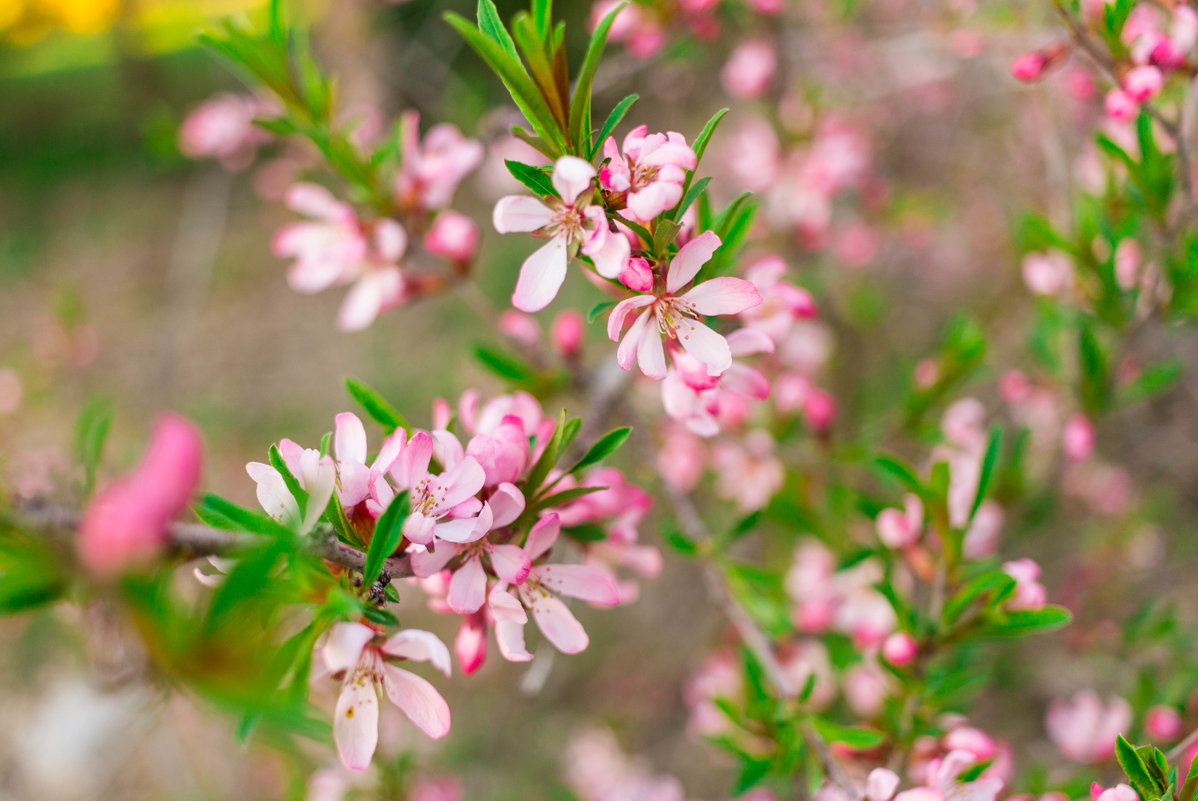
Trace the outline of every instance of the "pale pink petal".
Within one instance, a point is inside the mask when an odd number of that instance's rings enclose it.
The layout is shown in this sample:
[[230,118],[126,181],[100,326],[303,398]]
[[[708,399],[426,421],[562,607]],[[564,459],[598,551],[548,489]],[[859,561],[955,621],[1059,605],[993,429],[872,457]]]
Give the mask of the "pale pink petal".
[[530,255],[522,264],[516,287],[512,296],[512,304],[519,310],[532,313],[541,310],[553,300],[565,279],[568,261],[567,246],[567,234],[563,231],[554,236],[550,241]]
[[371,471],[363,464],[356,462],[348,461],[338,464],[338,477],[339,489],[338,496],[343,507],[349,508],[354,507],[370,495]]
[[528,554],[519,546],[512,544],[492,545],[490,549],[492,567],[500,579],[515,585],[522,584],[528,576],[531,564]]
[[532,660],[532,656],[526,649],[524,638],[524,623],[501,619],[496,621],[495,626],[496,639],[501,656],[508,661],[517,662],[524,662]]
[[589,639],[584,629],[563,602],[555,596],[549,594],[535,593],[535,597],[527,598],[533,618],[546,638],[561,652],[569,654],[578,653],[587,648]]
[[338,314],[337,324],[340,329],[346,331],[357,331],[365,328],[376,319],[379,313],[398,304],[402,300],[404,293],[404,283],[401,271],[394,267],[377,267],[370,270],[359,279],[346,295]]
[[438,493],[438,507],[447,508],[455,506],[477,493],[485,484],[485,471],[476,459],[471,456],[465,456],[460,462],[449,471],[438,478],[440,489]]
[[464,544],[476,541],[485,535],[491,529],[492,515],[489,504],[484,503],[478,517],[459,518],[436,524],[435,535],[439,539],[454,543]]
[[647,333],[660,338],[656,326],[649,326],[650,321],[655,319],[653,310],[646,310],[636,318],[617,348],[617,362],[621,369],[627,370],[631,368],[641,341]]
[[448,648],[435,634],[424,630],[408,629],[399,632],[387,640],[381,650],[390,655],[418,661],[427,661],[446,676],[451,676],[451,663]]
[[401,457],[392,468],[391,473],[396,482],[402,487],[410,489],[414,488],[424,480],[428,473],[428,468],[433,452],[433,441],[430,435],[426,432],[421,431],[414,434],[403,451]]
[[560,521],[557,514],[550,514],[540,519],[531,529],[524,547],[530,559],[535,560],[545,554],[555,543],[560,533]]
[[247,474],[257,483],[256,493],[258,500],[264,511],[277,522],[289,528],[295,528],[300,522],[298,505],[281,475],[273,466],[263,463],[251,462],[246,465]]
[[326,667],[332,673],[349,670],[356,666],[366,645],[374,637],[374,631],[365,625],[354,622],[341,622],[333,625],[325,636],[321,649],[321,655]]
[[628,240],[622,233],[611,233],[604,240],[602,246],[596,250],[584,248],[582,249],[592,260],[598,273],[605,278],[614,279],[621,273],[628,261],[631,254],[631,248]]
[[384,261],[391,263],[397,263],[405,252],[407,245],[407,235],[405,230],[399,222],[389,218],[382,218],[375,224],[374,233],[375,250]]
[[678,341],[689,354],[707,366],[709,375],[714,376],[720,375],[732,365],[732,355],[727,341],[724,337],[702,323],[686,318],[678,320],[677,329]]
[[660,214],[676,206],[681,199],[682,190],[680,185],[658,180],[641,190],[630,194],[627,201],[627,208],[640,220],[652,220]]
[[429,433],[433,440],[433,457],[447,470],[454,468],[460,463],[465,453],[460,441],[451,432],[444,430],[435,430]]
[[[664,379],[667,371],[664,348],[658,326],[646,326],[640,335],[637,345],[637,362],[645,376],[658,380]],[[680,332],[682,328],[681,322],[687,322],[683,319],[678,326]],[[646,313],[645,318],[650,318]]]
[[775,347],[773,340],[764,332],[757,328],[741,328],[729,334],[726,338],[733,356],[741,356],[765,353],[766,354],[773,354]]
[[367,769],[377,745],[378,733],[378,699],[374,684],[363,677],[352,676],[344,684],[338,698],[334,714],[334,737],[340,758],[344,766],[351,770],[363,771]]
[[384,688],[390,701],[401,709],[414,724],[433,739],[439,739],[449,732],[451,725],[451,715],[448,705],[438,691],[428,681],[417,675],[389,664],[383,664]]
[[536,567],[531,573],[531,579],[555,592],[597,604],[610,606],[619,603],[619,594],[609,574],[595,567],[585,565],[565,564],[553,564]]
[[350,412],[346,412],[335,415],[334,453],[339,461],[351,461],[364,464],[367,456],[367,436],[362,422],[356,415]]
[[552,185],[562,199],[569,205],[573,205],[578,197],[590,188],[590,183],[595,174],[595,169],[590,163],[580,158],[572,156],[562,156],[555,163],[551,178]]
[[668,267],[667,278],[667,290],[671,295],[675,294],[693,279],[703,265],[709,261],[721,244],[719,237],[713,231],[706,231],[691,240],[681,248]]
[[769,397],[771,386],[767,377],[758,370],[741,364],[733,363],[722,376],[720,384],[721,387],[758,400],[763,400]]
[[639,295],[621,300],[610,312],[607,325],[607,331],[609,338],[613,342],[619,340],[627,315],[634,310],[651,304],[655,301],[653,295]]
[[716,315],[737,314],[760,305],[762,298],[756,287],[749,281],[733,277],[718,277],[698,284],[679,298],[701,315]]
[[337,477],[336,467],[331,457],[327,455],[319,459],[315,472],[310,474],[305,474],[306,489],[309,497],[302,525],[302,532],[308,532],[313,528],[323,514],[335,489]]
[[337,221],[343,218],[347,205],[336,200],[332,194],[324,187],[314,183],[306,182],[300,182],[290,187],[285,196],[284,202],[287,207],[304,215],[313,218],[331,221]]
[[432,543],[436,526],[435,518],[426,517],[419,512],[412,512],[405,521],[401,533],[411,542],[423,545],[428,545]]
[[488,597],[488,607],[491,614],[497,621],[510,621],[522,625],[527,622],[527,613],[522,604],[506,590],[506,584],[498,583],[492,587]]
[[524,510],[526,503],[523,493],[513,484],[506,482],[500,484],[491,496],[489,500],[494,517],[492,527],[499,528],[509,525],[517,520]]
[[554,212],[537,198],[526,196],[507,196],[498,201],[493,212],[493,223],[499,234],[516,232],[525,233],[536,231],[552,223]]
[[451,543],[441,543],[437,545],[436,550],[431,552],[427,551],[412,553],[410,559],[413,572],[418,578],[427,578],[441,571],[444,567],[462,549]]
[[384,440],[371,469],[371,483],[376,482],[380,476],[390,470],[402,453],[406,443],[406,431],[402,428],[398,428]]
[[459,569],[454,572],[450,580],[447,602],[450,608],[458,614],[467,614],[477,611],[486,600],[486,576],[478,556],[474,556],[465,562]]

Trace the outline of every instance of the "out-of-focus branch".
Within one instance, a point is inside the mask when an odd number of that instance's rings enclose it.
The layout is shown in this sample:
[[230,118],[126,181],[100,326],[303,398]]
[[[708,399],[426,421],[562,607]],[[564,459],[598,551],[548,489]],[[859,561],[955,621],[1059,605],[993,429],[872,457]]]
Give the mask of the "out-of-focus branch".
[[[168,529],[169,544],[175,551],[194,556],[221,555],[261,543],[261,536],[246,532],[222,530],[196,523],[173,522]],[[22,528],[54,535],[73,535],[79,531],[83,513],[41,497],[16,499],[11,506],[17,522]],[[365,553],[331,536],[318,535],[304,539],[303,550],[307,554],[352,570],[362,570],[365,565]],[[389,557],[384,563],[381,574],[389,580],[413,576],[408,556]]]

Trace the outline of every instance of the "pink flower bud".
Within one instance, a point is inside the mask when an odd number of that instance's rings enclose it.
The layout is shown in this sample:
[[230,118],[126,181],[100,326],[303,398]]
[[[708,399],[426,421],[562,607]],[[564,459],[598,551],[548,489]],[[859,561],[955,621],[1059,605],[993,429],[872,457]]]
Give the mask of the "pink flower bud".
[[1064,254],[1054,251],[1049,253],[1030,253],[1025,256],[1022,263],[1022,273],[1025,284],[1031,292],[1038,295],[1053,296],[1060,295],[1068,288],[1072,275],[1072,268],[1068,259]]
[[1159,68],[1149,65],[1145,65],[1134,68],[1128,72],[1123,81],[1124,90],[1131,99],[1137,103],[1142,103],[1158,94],[1162,88],[1163,77]]
[[1127,291],[1133,288],[1137,281],[1142,254],[1141,248],[1137,240],[1129,238],[1120,241],[1115,250],[1114,259],[1114,269],[1116,281],[1120,288]]
[[524,431],[523,421],[515,415],[508,415],[491,434],[481,434],[472,438],[466,448],[466,455],[474,457],[482,467],[485,475],[486,485],[491,486],[516,480],[528,462],[530,450],[529,441]]
[[887,637],[883,644],[882,653],[885,659],[892,665],[899,667],[907,665],[914,659],[918,652],[918,645],[912,636],[905,632],[897,632]]
[[1070,95],[1080,101],[1086,101],[1094,97],[1097,91],[1092,76],[1085,68],[1075,68],[1069,70],[1065,75],[1064,80],[1066,88]]
[[510,309],[500,314],[497,323],[499,330],[505,335],[527,347],[533,347],[540,341],[541,330],[535,319],[527,314]]
[[1033,560],[1025,558],[1005,563],[1002,570],[1016,581],[1016,587],[1013,597],[1006,603],[1007,609],[1018,610],[1031,610],[1043,608],[1047,600],[1047,591],[1038,581],[1041,570],[1038,564]]
[[653,287],[653,272],[647,260],[641,257],[634,257],[629,259],[626,265],[619,275],[618,280],[629,289],[639,292],[649,292]]
[[1109,91],[1105,98],[1105,107],[1107,115],[1112,119],[1118,122],[1125,122],[1133,120],[1136,116],[1138,109],[1138,103],[1123,89],[1116,88]]
[[926,358],[918,362],[914,370],[913,375],[914,382],[917,387],[921,389],[928,389],[935,385],[939,377],[940,370],[936,360]]
[[783,0],[748,0],[748,4],[750,8],[758,13],[769,15],[775,15],[780,13],[783,7]]
[[1084,415],[1076,414],[1069,418],[1062,431],[1062,449],[1066,458],[1071,461],[1083,461],[1090,457],[1094,449],[1095,437],[1093,426]]
[[88,570],[101,577],[112,577],[122,572],[148,564],[166,541],[170,522],[186,505],[199,481],[202,464],[202,446],[199,434],[191,423],[180,417],[168,414],[160,417],[153,430],[150,443],[136,471],[129,477],[111,485],[97,495],[85,511],[77,544],[79,559]]
[[1183,725],[1181,717],[1177,710],[1170,706],[1157,705],[1150,708],[1145,715],[1144,728],[1150,738],[1160,741],[1171,741],[1175,739],[1181,734]]
[[773,46],[767,41],[757,40],[743,43],[733,52],[721,73],[721,80],[726,90],[732,95],[738,97],[754,97],[760,95],[767,89],[776,69],[777,59]]
[[477,252],[479,233],[477,226],[470,218],[449,209],[438,215],[424,237],[424,246],[430,253],[456,262],[463,263],[471,261]]
[[1019,405],[1030,398],[1032,386],[1025,374],[1018,370],[1013,369],[1004,372],[999,381],[999,392],[1003,399],[1009,404],[1013,406]]
[[[1095,799],[1095,801],[1136,801],[1138,794],[1128,785],[1119,783],[1116,787],[1103,790]],[[1093,786],[1091,791],[1093,794]]]
[[463,617],[461,627],[455,642],[455,650],[463,672],[468,675],[473,673],[484,663],[487,649],[487,629],[484,609]]
[[566,309],[559,313],[553,321],[550,334],[552,342],[559,352],[566,356],[571,357],[577,355],[582,343],[584,331],[584,323],[581,315],[576,309]]
[[837,408],[835,399],[825,391],[817,387],[812,387],[805,398],[803,404],[803,413],[809,425],[817,432],[826,432],[831,426],[836,416]]
[[1031,82],[1040,77],[1045,67],[1045,58],[1041,52],[1036,51],[1023,54],[1017,58],[1011,63],[1010,70],[1013,77],[1022,82]]

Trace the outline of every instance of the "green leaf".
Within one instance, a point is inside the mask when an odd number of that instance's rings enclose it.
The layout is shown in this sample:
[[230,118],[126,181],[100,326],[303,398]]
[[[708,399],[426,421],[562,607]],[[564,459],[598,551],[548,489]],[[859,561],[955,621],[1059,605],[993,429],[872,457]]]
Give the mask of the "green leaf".
[[703,156],[711,138],[716,128],[720,122],[729,111],[729,108],[725,107],[716,112],[707,122],[694,142],[693,149],[696,156],[696,171]]
[[566,527],[561,529],[561,533],[579,542],[594,542],[603,541],[608,538],[607,532],[602,528],[593,524],[580,524],[574,526]]
[[884,475],[898,481],[911,492],[921,497],[926,494],[926,490],[918,477],[907,465],[893,457],[884,455],[876,458],[874,463]]
[[882,743],[885,739],[885,734],[879,730],[862,726],[844,726],[833,722],[821,717],[813,716],[811,720],[812,725],[821,738],[830,743],[835,742],[843,743],[854,749],[866,749],[874,747]]
[[609,432],[601,437],[568,472],[572,474],[601,461],[621,447],[630,435],[632,427],[623,427]]
[[552,184],[550,177],[541,169],[528,165],[510,160],[505,160],[505,164],[513,177],[540,197],[550,196],[558,197],[558,193]]
[[982,503],[985,499],[991,481],[993,477],[995,467],[1000,450],[1003,429],[999,426],[995,426],[991,431],[987,446],[981,466],[976,494],[967,520],[972,521]]
[[389,403],[377,392],[364,383],[354,378],[346,378],[345,387],[350,395],[365,411],[371,418],[381,425],[389,434],[400,427],[410,434],[411,428],[401,413]]
[[529,510],[534,512],[567,504],[590,494],[608,489],[608,486],[584,486],[565,490],[540,498],[530,505]]
[[1184,367],[1178,358],[1174,357],[1144,368],[1138,376],[1121,391],[1121,401],[1125,404],[1130,404],[1149,399],[1172,387],[1184,375]]
[[971,604],[988,595],[988,604],[997,604],[1012,594],[1016,588],[1016,581],[1002,570],[992,570],[984,573],[965,584],[945,605],[943,616],[945,623],[951,626]]
[[479,344],[474,347],[474,355],[481,365],[499,377],[508,381],[520,384],[526,384],[534,382],[536,378],[536,374],[532,367],[521,360],[498,349],[488,345]]
[[503,24],[493,0],[479,0],[477,10],[478,27],[481,32],[497,43],[513,58],[518,58],[515,44]]
[[1127,776],[1132,787],[1138,792],[1142,799],[1156,799],[1164,790],[1157,790],[1156,783],[1139,753],[1123,736],[1119,735],[1116,741],[1116,757],[1122,769]]
[[277,445],[272,443],[269,450],[269,462],[281,475],[288,489],[297,502],[299,509],[300,519],[304,518],[309,498],[308,493],[302,488],[282,457]]
[[531,13],[538,33],[543,40],[547,39],[550,31],[552,19],[552,0],[532,0]]
[[588,324],[592,324],[598,317],[604,314],[620,302],[612,299],[607,301],[602,301],[597,303],[588,311],[586,319]]
[[1015,637],[1050,631],[1067,625],[1072,620],[1072,615],[1067,609],[1057,606],[1046,606],[1040,609],[1008,611],[991,620],[982,630],[982,634],[989,636]]
[[706,189],[711,180],[711,176],[705,176],[691,186],[685,195],[672,216],[675,222],[680,222],[683,216],[689,208]]
[[75,426],[74,446],[75,458],[84,468],[84,495],[89,497],[95,485],[96,472],[111,424],[112,414],[112,404],[106,397],[96,396],[87,401],[80,413]]
[[201,521],[215,528],[261,534],[273,537],[292,537],[292,532],[282,524],[262,513],[253,511],[212,493],[204,493],[194,511]]
[[385,560],[396,550],[402,537],[402,528],[410,510],[410,493],[406,491],[396,496],[378,519],[368,548],[363,571],[363,585],[365,589],[377,580]]
[[523,488],[526,497],[530,497],[539,489],[557,460],[560,453],[567,423],[565,410],[563,408],[553,432],[540,457],[530,471]]
[[597,135],[590,152],[590,160],[593,161],[603,147],[603,143],[611,134],[632,106],[640,97],[636,94],[630,94],[621,100],[611,111]]
[[[600,22],[593,33],[578,74],[569,111],[569,129],[571,137],[580,153],[585,153],[589,158],[594,151],[589,150],[591,96],[594,77],[597,71],[610,29],[617,14],[623,10],[625,4],[620,4],[609,12]],[[580,149],[585,146],[589,148],[586,152]]]
[[664,537],[667,543],[679,553],[688,556],[696,556],[700,551],[698,544],[696,543],[679,530],[670,527],[665,529],[664,533]]

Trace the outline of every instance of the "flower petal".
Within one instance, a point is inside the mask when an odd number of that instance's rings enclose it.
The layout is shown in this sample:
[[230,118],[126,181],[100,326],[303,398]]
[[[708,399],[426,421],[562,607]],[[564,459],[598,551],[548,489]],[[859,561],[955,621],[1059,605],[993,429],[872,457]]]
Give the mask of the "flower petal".
[[569,205],[573,205],[578,197],[584,192],[590,188],[590,184],[595,175],[595,170],[591,163],[575,156],[561,156],[555,163],[551,178],[551,183],[563,201]]
[[522,265],[512,299],[513,306],[521,311],[534,312],[541,310],[553,300],[565,279],[568,261],[567,246],[567,236],[565,232],[559,232],[550,241],[526,258]]
[[[637,361],[643,373],[647,376],[656,380],[660,380],[665,378],[667,371],[664,348],[658,326],[646,326],[640,336],[637,346]],[[644,315],[647,319],[650,315]]]
[[466,456],[450,470],[438,477],[437,508],[446,510],[459,504],[477,493],[485,485],[485,471],[473,456]]
[[679,290],[693,279],[703,265],[710,260],[715,251],[722,244],[720,239],[713,231],[706,231],[691,240],[681,248],[668,267],[667,278],[667,291],[671,294],[676,294]]
[[492,527],[499,528],[513,523],[524,511],[526,504],[524,496],[518,488],[513,484],[506,482],[500,484],[491,496],[489,500],[494,517]]
[[762,298],[756,287],[750,282],[734,277],[718,277],[698,284],[679,298],[701,315],[718,315],[737,314],[760,305]]
[[448,677],[451,673],[451,665],[448,647],[434,634],[425,630],[409,629],[398,632],[387,640],[381,650],[388,654],[413,660],[430,662],[434,667]]
[[334,737],[340,758],[344,766],[351,770],[363,771],[369,767],[378,739],[378,699],[374,684],[363,675],[350,677],[343,685],[334,713]]
[[710,376],[719,376],[732,365],[731,351],[726,339],[721,335],[705,325],[696,321],[684,318],[678,321],[677,328],[678,340],[687,353],[706,365]]
[[383,664],[384,677],[383,686],[391,702],[401,709],[414,724],[432,738],[439,739],[449,732],[451,725],[451,715],[448,705],[438,691],[427,680],[408,671],[389,664]]
[[524,547],[530,559],[535,560],[545,554],[555,543],[560,533],[560,520],[557,514],[550,514],[538,520],[531,529]]
[[467,614],[477,611],[486,600],[486,576],[479,557],[476,555],[465,562],[459,569],[454,572],[450,580],[447,602],[450,608],[458,614]]
[[374,637],[374,630],[360,623],[352,622],[341,622],[333,625],[329,630],[321,647],[321,656],[328,670],[333,673],[351,669],[356,666],[366,645]]
[[585,565],[567,564],[552,564],[536,567],[531,575],[534,580],[552,591],[596,604],[609,606],[616,605],[619,601],[619,594],[609,574],[595,567]]
[[502,580],[515,585],[522,584],[528,576],[531,565],[529,555],[517,545],[511,544],[495,545],[490,547],[491,563],[497,576]]
[[500,234],[517,232],[526,233],[536,231],[552,222],[554,212],[538,198],[527,196],[507,196],[498,201],[493,211],[493,222],[496,229]]
[[634,310],[651,304],[654,300],[653,295],[639,295],[622,300],[616,304],[609,315],[607,326],[607,333],[611,341],[618,341],[627,315]]
[[647,310],[639,315],[625,334],[617,349],[617,364],[624,370],[630,370],[641,341],[647,331],[651,332],[655,337],[659,335],[655,327],[649,328],[649,321],[654,318],[654,311]]
[[448,562],[460,552],[461,548],[451,543],[439,543],[434,551],[424,551],[411,554],[410,559],[413,572],[418,578],[427,578],[441,571]]
[[579,653],[589,645],[589,639],[583,627],[560,599],[548,593],[527,593],[526,602],[531,601],[529,605],[533,618],[544,635],[559,651],[569,654]]
[[257,483],[256,493],[260,504],[267,514],[282,525],[294,529],[300,522],[298,505],[281,475],[273,466],[264,463],[252,462],[246,465],[247,474]]
[[504,659],[514,662],[524,662],[532,660],[532,656],[526,649],[524,637],[524,623],[510,620],[501,619],[496,621],[495,626],[496,639],[500,652]]

